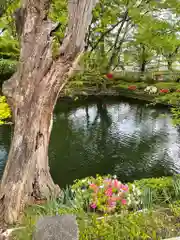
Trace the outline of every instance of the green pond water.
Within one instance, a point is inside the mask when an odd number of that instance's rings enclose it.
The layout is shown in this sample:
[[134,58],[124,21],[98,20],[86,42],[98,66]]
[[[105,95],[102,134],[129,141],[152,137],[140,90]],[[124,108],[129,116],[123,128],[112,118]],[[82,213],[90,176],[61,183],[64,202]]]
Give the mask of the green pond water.
[[[109,100],[99,101],[85,101],[80,103],[74,102],[59,102],[56,107],[54,115],[54,121],[49,150],[49,158],[51,171],[54,181],[63,187],[67,184],[71,184],[75,179],[97,174],[115,174],[123,181],[129,181],[149,177],[158,177],[180,172],[180,130],[172,125],[172,120],[170,115],[165,109],[159,108],[151,108],[141,103],[128,102],[123,100]],[[11,126],[0,126],[0,175],[2,176],[10,145],[12,128]],[[165,112],[166,116],[162,116]]]

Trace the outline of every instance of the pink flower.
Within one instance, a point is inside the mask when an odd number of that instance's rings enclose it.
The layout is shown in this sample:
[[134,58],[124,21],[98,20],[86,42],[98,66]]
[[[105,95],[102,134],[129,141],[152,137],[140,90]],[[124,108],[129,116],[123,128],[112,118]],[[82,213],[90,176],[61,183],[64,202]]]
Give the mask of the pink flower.
[[113,182],[112,182],[115,188],[118,188],[120,184],[118,180],[116,179],[117,180],[113,180]]
[[96,209],[97,207],[98,206],[94,203],[91,203],[90,206],[92,209]]
[[124,191],[122,192],[127,192],[128,190],[128,186],[126,185],[121,184],[120,186],[120,190]]
[[110,179],[105,179],[104,182],[105,185],[111,187],[112,185],[112,180]]
[[107,196],[111,197],[113,193],[112,188],[108,188],[105,192],[106,196]]
[[115,207],[116,206],[116,202],[111,200],[112,199],[108,200],[108,205],[111,207]]
[[126,199],[122,199],[121,202],[124,206],[125,205],[127,204],[127,200]]

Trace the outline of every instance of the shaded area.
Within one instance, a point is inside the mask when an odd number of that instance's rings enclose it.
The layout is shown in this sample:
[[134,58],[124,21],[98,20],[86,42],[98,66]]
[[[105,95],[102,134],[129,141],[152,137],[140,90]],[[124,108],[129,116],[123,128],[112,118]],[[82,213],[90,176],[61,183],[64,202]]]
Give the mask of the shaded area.
[[8,155],[8,154],[10,146],[11,140],[12,126],[10,125],[1,125],[0,128],[0,178],[2,175],[4,170],[6,159],[7,161]]

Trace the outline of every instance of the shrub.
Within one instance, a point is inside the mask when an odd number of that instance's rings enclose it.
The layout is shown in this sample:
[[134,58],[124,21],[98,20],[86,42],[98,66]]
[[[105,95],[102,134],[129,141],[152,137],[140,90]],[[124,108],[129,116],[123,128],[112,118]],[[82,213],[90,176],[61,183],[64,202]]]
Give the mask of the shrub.
[[126,84],[122,83],[118,83],[120,84],[115,85],[116,88],[125,89],[127,90],[128,86],[127,82]]
[[155,82],[155,80],[151,77],[153,76],[145,76],[144,81],[145,83],[150,84],[154,84]]
[[144,92],[146,92],[150,94],[156,94],[158,90],[157,91],[157,87],[153,86],[147,86],[144,90]]
[[180,84],[179,83],[169,82],[159,82],[154,85],[159,89],[165,89],[163,88],[167,89],[165,88],[171,89],[171,88],[175,90],[179,88],[177,87],[180,87]]
[[134,182],[135,186],[139,188],[141,190],[142,194],[142,203],[143,203],[145,207],[149,207],[153,205],[153,204],[158,205],[169,202],[173,201],[179,198],[180,194],[180,179],[179,175],[175,175],[177,176],[172,177],[152,178],[139,180]]
[[0,62],[0,84],[2,84],[4,80],[6,80],[12,76],[16,69],[17,63],[17,61],[13,60],[5,59],[1,59]]
[[172,107],[171,110],[173,120],[173,124],[176,125],[180,125],[180,111],[179,107]]
[[113,79],[113,74],[111,73],[107,73],[106,76],[108,79]]
[[118,73],[114,74],[114,78],[117,82],[117,80],[126,82],[127,83],[132,83],[141,82],[141,78],[140,80],[139,75],[128,73],[123,74],[125,75],[120,74],[116,74]]
[[125,240],[129,239],[138,240],[147,240],[151,239],[154,240],[163,239],[169,237],[177,236],[178,232],[178,224],[175,224],[175,219],[173,222],[171,216],[169,216],[163,212],[157,212],[147,211],[145,212],[131,213],[127,215],[115,216],[109,217],[111,218],[106,217],[102,219],[98,219],[97,216],[93,216],[90,221],[83,225],[84,226],[79,225],[80,229],[80,240],[95,240],[99,239],[108,240]]
[[126,185],[123,184],[115,178],[108,176],[100,177],[102,176],[97,175],[96,178],[91,177],[76,181],[72,188],[75,194],[75,202],[81,202],[83,208],[91,210],[92,209],[98,211],[107,213],[109,212],[120,211],[125,208],[133,208],[137,207],[140,203],[140,192],[134,185],[130,188]]
[[0,125],[5,124],[7,119],[9,119],[11,116],[11,111],[9,105],[7,104],[5,96],[1,96],[0,99]]
[[160,93],[169,93],[169,89],[160,89]]
[[136,83],[136,85],[139,90],[143,90],[147,87],[147,83],[139,82],[140,83]]
[[155,98],[156,102],[159,102],[172,105],[179,105],[180,103],[180,93],[178,92],[174,92],[172,93],[159,95],[159,96]]
[[128,90],[136,90],[138,88],[134,85],[130,85],[132,86],[128,86]]

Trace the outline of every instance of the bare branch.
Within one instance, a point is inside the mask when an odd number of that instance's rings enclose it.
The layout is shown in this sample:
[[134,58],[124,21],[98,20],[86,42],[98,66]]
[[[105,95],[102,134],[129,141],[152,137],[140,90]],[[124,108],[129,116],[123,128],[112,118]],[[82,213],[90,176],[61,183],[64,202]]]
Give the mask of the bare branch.
[[123,20],[119,21],[115,24],[110,27],[112,28],[106,29],[108,30],[103,33],[102,34],[95,44],[94,45],[91,50],[91,52],[95,50],[100,42],[102,41],[104,37],[118,26]]

